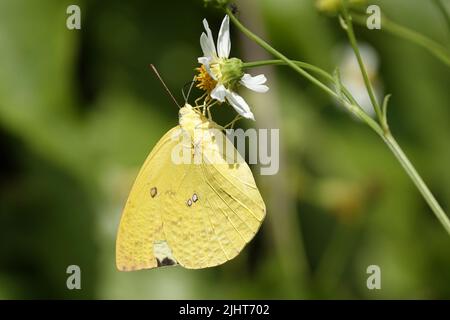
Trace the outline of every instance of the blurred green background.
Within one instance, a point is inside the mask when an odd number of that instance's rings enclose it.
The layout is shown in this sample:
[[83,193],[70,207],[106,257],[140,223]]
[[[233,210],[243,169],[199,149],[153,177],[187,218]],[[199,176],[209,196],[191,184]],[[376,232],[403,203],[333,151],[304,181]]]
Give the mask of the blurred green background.
[[[238,122],[240,127],[280,128],[282,158],[279,173],[274,176],[255,176],[268,209],[266,219],[256,237],[237,258],[219,267],[193,271],[177,267],[126,273],[116,272],[114,256],[116,232],[122,208],[138,169],[157,140],[170,128],[177,124],[177,110],[147,66],[153,62],[179,99],[182,86],[191,80],[200,54],[199,37],[203,29],[201,21],[206,17],[216,35],[224,14],[211,8],[204,8],[201,1],[131,1],[1,0],[0,8],[0,298],[76,298],[129,299],[326,298],[376,299],[385,298],[450,298],[450,239],[386,146],[365,126],[351,117],[317,89],[285,67],[252,70],[253,74],[265,72],[271,90],[263,96],[242,91],[254,111],[257,122]],[[450,187],[449,69],[423,49],[383,32],[356,27],[359,41],[369,44],[378,55],[379,65],[375,75],[384,93],[393,93],[390,108],[391,129],[445,210],[449,211]],[[339,53],[348,44],[336,18],[319,13],[311,0],[237,1],[240,19],[254,31],[290,57],[315,64],[331,72],[339,62]],[[413,0],[375,1],[391,18],[448,46],[449,31],[441,14],[430,1]],[[268,57],[262,50],[251,43],[232,25],[232,55],[248,61]],[[80,265],[82,290],[67,290],[66,285],[66,267],[72,264]],[[79,4],[82,13],[81,30],[68,30],[66,9],[69,4]],[[381,267],[381,290],[368,290],[366,268],[373,263]],[[214,115],[217,122],[224,124],[235,115],[232,107],[224,106]]]

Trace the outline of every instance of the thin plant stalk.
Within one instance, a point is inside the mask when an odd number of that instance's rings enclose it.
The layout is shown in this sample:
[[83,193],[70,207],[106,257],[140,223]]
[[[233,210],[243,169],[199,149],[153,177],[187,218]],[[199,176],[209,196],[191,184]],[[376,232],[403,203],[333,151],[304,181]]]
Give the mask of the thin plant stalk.
[[[308,69],[316,72],[323,76],[325,76],[326,72],[317,67],[313,67],[304,63],[299,63],[291,60],[271,46],[240,23],[240,22],[233,14],[229,8],[225,9],[231,20],[244,34],[274,56],[281,60],[277,61],[269,60],[267,64],[285,64],[310,81],[329,95],[339,100],[343,106],[361,119],[379,135],[393,153],[426,201],[446,231],[450,236],[450,220],[408,158],[391,134],[386,121],[386,109],[380,111],[384,113],[378,122],[373,119],[368,115],[364,111],[356,102],[353,98],[347,99],[348,91],[343,91],[345,97],[334,91],[304,69]],[[262,61],[245,64],[246,67],[254,67],[263,65]],[[368,77],[366,86],[371,87]],[[334,83],[340,87],[344,87],[341,84]],[[347,25],[351,24],[351,21],[346,21]],[[329,78],[329,73],[325,77]]]
[[[371,103],[380,122],[380,123],[384,123],[383,121],[383,117],[381,108],[376,98],[375,91],[369,79],[368,74],[361,55],[359,49],[351,20],[346,5],[343,5],[343,10],[345,22],[343,26],[347,33],[349,40],[354,52],[359,66],[363,77],[366,88],[370,98]],[[343,4],[347,1],[344,0]]]
[[[407,40],[423,48],[428,51],[445,64],[450,68],[450,53],[448,49],[442,45],[417,32],[406,27],[398,24],[391,20],[383,13],[382,18],[381,30],[392,34],[399,37]],[[359,25],[366,27],[367,16],[366,14],[356,13],[352,13],[353,21]]]

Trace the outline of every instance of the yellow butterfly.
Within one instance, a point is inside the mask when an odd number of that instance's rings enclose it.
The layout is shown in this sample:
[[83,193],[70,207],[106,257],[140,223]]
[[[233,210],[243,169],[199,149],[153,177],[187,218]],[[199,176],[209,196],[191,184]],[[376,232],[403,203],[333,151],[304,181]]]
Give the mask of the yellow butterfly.
[[[187,104],[179,110],[179,125],[167,132],[154,147],[140,171],[132,188],[121,218],[116,243],[116,262],[118,270],[129,271],[178,264],[186,268],[197,269],[220,265],[236,257],[257,232],[265,216],[266,209],[249,167],[232,145],[236,160],[230,164],[219,142],[231,143],[215,122],[207,118],[196,108]],[[181,143],[181,149],[188,152],[191,163],[176,163],[173,159],[174,152],[180,144],[180,138],[186,134],[192,143]]]

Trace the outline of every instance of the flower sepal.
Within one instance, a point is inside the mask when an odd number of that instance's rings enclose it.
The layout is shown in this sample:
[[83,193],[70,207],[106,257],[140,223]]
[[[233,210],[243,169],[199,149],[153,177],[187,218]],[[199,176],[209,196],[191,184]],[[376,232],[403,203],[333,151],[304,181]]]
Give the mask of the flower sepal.
[[241,79],[244,74],[243,69],[243,61],[238,58],[229,58],[218,64],[220,75],[221,83],[230,88],[234,88],[237,82]]

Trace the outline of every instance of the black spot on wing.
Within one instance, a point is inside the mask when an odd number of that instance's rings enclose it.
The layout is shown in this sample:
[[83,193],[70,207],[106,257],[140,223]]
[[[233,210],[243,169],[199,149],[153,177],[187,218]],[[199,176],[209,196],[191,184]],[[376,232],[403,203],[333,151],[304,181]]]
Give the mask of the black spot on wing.
[[168,266],[175,265],[176,263],[175,261],[167,257],[165,257],[162,261],[157,258],[156,257],[157,263],[157,267]]
[[161,264],[164,266],[175,265],[176,263],[175,261],[166,257],[167,258],[164,258]]

